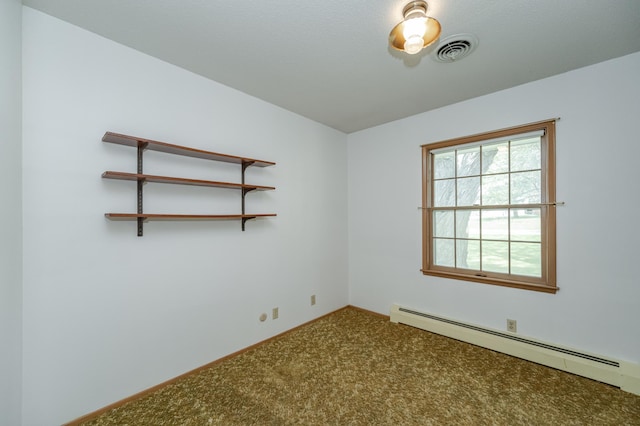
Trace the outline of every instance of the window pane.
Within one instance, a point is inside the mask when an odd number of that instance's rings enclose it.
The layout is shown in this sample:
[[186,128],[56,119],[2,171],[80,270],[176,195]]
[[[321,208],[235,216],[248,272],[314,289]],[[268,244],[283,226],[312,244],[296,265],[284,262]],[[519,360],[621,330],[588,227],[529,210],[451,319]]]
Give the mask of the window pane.
[[453,209],[448,211],[433,211],[434,219],[433,221],[434,225],[434,236],[437,237],[454,238],[454,213]]
[[482,241],[482,270],[492,272],[505,273],[509,273],[509,263],[508,252],[509,242]]
[[505,173],[509,171],[509,155],[508,142],[497,143],[482,146],[482,162],[483,174]]
[[456,245],[456,266],[460,268],[480,270],[480,240],[457,240]]
[[508,240],[509,234],[509,222],[508,209],[493,209],[482,211],[481,215],[482,219],[481,224],[481,234],[483,240]]
[[455,177],[455,151],[451,151],[434,155],[434,178],[436,179],[451,178]]
[[434,207],[442,207],[455,206],[455,180],[448,180],[434,181]]
[[477,147],[462,149],[457,151],[457,176],[459,177],[463,176],[480,175],[480,146]]
[[463,178],[457,179],[457,206],[470,206],[475,204],[479,204],[480,200],[480,176],[476,177]]
[[465,238],[480,239],[480,224],[479,220],[480,216],[479,210],[460,210],[456,212],[456,238]]
[[515,243],[511,243],[511,273],[513,274],[537,277],[541,277],[541,243]]
[[482,205],[504,205],[509,204],[509,174],[501,174],[497,175],[482,176]]
[[529,172],[511,173],[511,204],[541,203],[541,171],[533,171]]
[[454,267],[454,240],[450,239],[444,239],[434,238],[434,255],[433,257],[435,265],[443,266],[447,266]]
[[540,154],[540,137],[535,137],[511,142],[511,171],[531,170],[540,169],[541,167]]
[[423,196],[430,211],[423,213],[423,274],[430,275],[551,293],[556,293],[556,260],[554,243],[556,238],[556,209],[545,207],[555,193],[555,124],[553,119],[454,139],[422,145],[423,173]]
[[512,209],[510,222],[511,240],[522,241],[530,241],[541,242],[541,213],[540,209]]

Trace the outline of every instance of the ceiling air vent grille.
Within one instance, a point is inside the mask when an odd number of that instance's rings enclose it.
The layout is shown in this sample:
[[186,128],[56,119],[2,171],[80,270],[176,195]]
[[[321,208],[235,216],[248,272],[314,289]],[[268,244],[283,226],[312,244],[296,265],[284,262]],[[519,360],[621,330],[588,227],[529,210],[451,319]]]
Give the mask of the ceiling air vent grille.
[[461,59],[469,55],[478,45],[478,41],[476,37],[470,34],[459,34],[457,35],[450,36],[440,41],[438,48],[437,46],[435,59],[440,62],[450,63]]

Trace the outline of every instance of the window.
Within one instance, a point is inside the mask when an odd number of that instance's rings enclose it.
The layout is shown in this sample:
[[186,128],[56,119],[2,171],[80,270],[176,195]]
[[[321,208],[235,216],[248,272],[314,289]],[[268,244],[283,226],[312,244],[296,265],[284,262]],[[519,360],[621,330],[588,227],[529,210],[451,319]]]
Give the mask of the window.
[[507,129],[430,144],[422,146],[423,165],[423,274],[553,293],[557,291],[556,283],[555,236],[555,121],[546,121]]

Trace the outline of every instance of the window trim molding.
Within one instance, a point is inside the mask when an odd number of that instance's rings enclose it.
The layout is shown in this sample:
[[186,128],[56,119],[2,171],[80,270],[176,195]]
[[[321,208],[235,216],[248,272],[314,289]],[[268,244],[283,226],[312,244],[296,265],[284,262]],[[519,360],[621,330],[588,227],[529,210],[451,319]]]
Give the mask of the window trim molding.
[[[551,119],[518,126],[511,127],[433,143],[421,145],[422,155],[422,273],[426,275],[536,291],[555,294],[558,290],[556,276],[556,170],[555,147],[555,124],[558,119]],[[462,273],[455,268],[438,267],[432,270],[431,260],[432,250],[431,236],[433,232],[430,216],[432,207],[428,189],[432,183],[432,176],[431,151],[444,148],[512,136],[530,132],[543,129],[546,148],[541,150],[541,169],[545,171],[543,175],[541,204],[546,205],[544,213],[546,225],[541,236],[544,256],[542,260],[543,278],[539,280],[527,278],[527,281],[521,281],[483,272],[482,276]]]

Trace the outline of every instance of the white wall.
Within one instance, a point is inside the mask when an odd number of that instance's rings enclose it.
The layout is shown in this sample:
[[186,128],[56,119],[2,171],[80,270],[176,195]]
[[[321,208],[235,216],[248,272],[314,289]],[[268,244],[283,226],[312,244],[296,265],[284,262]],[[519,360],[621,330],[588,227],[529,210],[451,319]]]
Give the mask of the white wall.
[[22,248],[21,219],[22,215],[21,200],[21,32],[22,9],[20,0],[1,0],[0,5],[0,128],[2,132],[0,144],[0,348],[0,425],[20,425],[21,395],[21,294]]
[[[231,89],[102,38],[31,9],[24,8],[24,129],[24,425],[60,424],[348,304],[347,284],[346,135]],[[277,190],[247,195],[248,212],[277,212],[276,218],[248,222],[246,232],[241,232],[239,222],[151,222],[145,226],[145,237],[137,238],[134,222],[110,222],[102,215],[108,211],[135,211],[135,183],[100,179],[103,170],[135,171],[135,149],[100,142],[107,130],[237,155],[275,161],[276,167],[249,170],[247,182],[275,186]],[[200,213],[240,212],[240,194],[231,190],[150,184],[146,186],[145,207],[159,212]],[[239,167],[148,152],[144,162],[146,172],[200,178],[240,180]],[[281,318],[260,323],[258,316],[278,306]],[[310,307],[310,294],[317,294],[317,305]]]
[[[517,319],[518,333],[637,363],[640,362],[640,341],[638,337],[640,288],[638,274],[640,229],[637,225],[637,214],[640,210],[637,185],[640,181],[638,125],[640,110],[640,52],[628,56],[439,109],[349,135],[348,139],[349,225],[349,287],[351,304],[387,314],[391,304],[395,303],[456,319],[504,330],[507,318]],[[498,129],[561,116],[557,126],[557,198],[567,204],[557,210],[557,255],[559,292],[555,295],[426,276],[421,275],[421,211],[421,144]]]

